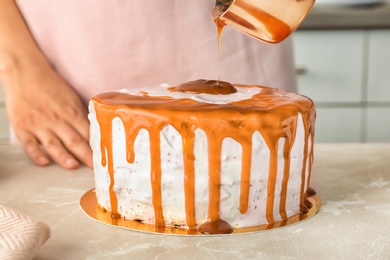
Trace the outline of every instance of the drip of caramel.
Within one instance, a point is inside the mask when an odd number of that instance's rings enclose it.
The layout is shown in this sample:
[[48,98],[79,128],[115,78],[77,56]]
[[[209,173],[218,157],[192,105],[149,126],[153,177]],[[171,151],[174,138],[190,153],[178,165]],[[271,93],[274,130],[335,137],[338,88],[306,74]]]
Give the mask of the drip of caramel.
[[204,234],[229,234],[233,232],[233,228],[226,222],[218,218],[213,220],[207,221],[199,226],[199,231]]
[[218,17],[214,19],[214,21],[217,27],[217,34],[218,40],[217,38],[218,44],[218,53],[220,57],[221,55],[222,50],[221,47],[221,40],[223,27],[225,26],[225,23],[221,21],[220,17]]
[[317,194],[315,190],[313,188],[309,187],[307,190],[307,197],[312,197],[316,195]]
[[[228,137],[232,138],[242,145],[242,161],[239,211],[244,214],[248,211],[249,197],[250,186],[252,139],[252,135],[256,130],[262,135],[270,152],[266,209],[266,219],[269,224],[275,223],[273,212],[278,162],[278,143],[281,138],[285,139],[283,150],[284,162],[282,189],[280,196],[280,214],[283,220],[287,220],[286,208],[287,188],[290,172],[290,152],[295,141],[298,115],[302,115],[305,132],[305,139],[303,155],[303,168],[301,174],[300,208],[302,213],[307,212],[308,208],[306,189],[307,185],[306,181],[307,173],[309,182],[313,155],[313,147],[315,112],[314,104],[309,98],[275,89],[257,86],[235,85],[234,89],[239,88],[255,88],[259,91],[249,99],[217,105],[202,103],[187,98],[177,99],[165,96],[132,95],[118,92],[110,92],[97,95],[92,99],[96,113],[96,117],[100,127],[101,139],[102,166],[107,165],[111,183],[109,187],[112,215],[118,215],[117,198],[113,189],[114,181],[112,138],[112,122],[114,118],[119,117],[123,123],[126,136],[126,157],[129,163],[134,163],[134,143],[140,129],[149,131],[150,139],[151,171],[150,175],[152,190],[152,199],[157,227],[163,226],[164,218],[162,209],[160,151],[160,131],[168,124],[172,125],[182,136],[184,168],[185,205],[187,224],[190,229],[195,229],[197,225],[195,221],[195,195],[194,146],[196,129],[201,129],[205,132],[208,142],[209,170],[208,168],[209,183],[208,221],[200,226],[203,233],[230,233],[233,229],[220,217],[221,167],[221,149],[223,140]],[[213,93],[212,88],[217,88],[214,81],[204,82],[196,81],[171,88],[171,91],[179,91],[201,93]],[[206,92],[202,92],[204,83],[210,85]],[[309,137],[312,144],[309,148]],[[253,158],[258,161],[262,158]]]

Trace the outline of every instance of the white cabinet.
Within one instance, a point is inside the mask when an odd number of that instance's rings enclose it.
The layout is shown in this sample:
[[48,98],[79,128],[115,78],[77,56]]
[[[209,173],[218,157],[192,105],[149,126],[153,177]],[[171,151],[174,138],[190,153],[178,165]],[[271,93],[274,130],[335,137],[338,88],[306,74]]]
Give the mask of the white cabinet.
[[387,31],[383,30],[373,30],[369,32],[369,53],[370,53],[368,61],[369,66],[368,67],[368,101],[373,102],[390,102],[390,30]]
[[1,81],[0,83],[0,143],[3,142],[7,142],[7,141],[9,137],[9,130],[7,117],[5,109],[3,88],[1,85]]
[[369,46],[368,50],[370,55],[368,61],[367,96],[368,105],[367,114],[367,141],[374,142],[383,141],[390,142],[390,30],[373,30],[369,32]]
[[301,72],[298,78],[298,86],[301,93],[310,97],[315,101],[317,107],[316,142],[390,142],[390,30],[325,30],[323,31],[298,31],[294,34],[295,44],[295,57],[297,69]]
[[346,108],[319,107],[317,110],[317,116],[315,132],[315,137],[316,141],[321,142],[358,142],[363,134],[362,123],[362,110],[358,108]]
[[0,82],[0,106],[4,105],[4,100],[5,100],[3,87],[1,83],[1,80]]
[[7,142],[9,137],[9,133],[8,122],[6,113],[5,108],[1,107],[0,108],[0,143],[2,143]]
[[297,67],[305,74],[298,76],[299,88],[301,93],[310,97],[315,101],[324,102],[359,102],[361,99],[362,80],[361,79],[363,72],[363,57],[362,53],[364,44],[364,33],[361,31],[352,31],[347,33],[343,31],[319,31],[301,32],[299,31],[294,34],[295,40],[295,51]]
[[369,107],[367,110],[367,142],[390,142],[390,105],[387,107],[378,107],[380,108]]

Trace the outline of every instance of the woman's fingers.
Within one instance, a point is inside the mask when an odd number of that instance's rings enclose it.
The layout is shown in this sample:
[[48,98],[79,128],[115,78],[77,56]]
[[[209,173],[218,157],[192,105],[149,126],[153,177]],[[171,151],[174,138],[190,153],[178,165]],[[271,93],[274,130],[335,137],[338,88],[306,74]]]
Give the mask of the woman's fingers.
[[79,167],[79,163],[75,157],[67,150],[61,141],[54,133],[50,131],[47,131],[40,136],[40,141],[46,152],[52,159],[53,160],[62,167],[66,169],[75,169]]
[[79,161],[87,166],[92,168],[92,152],[90,147],[88,138],[89,126],[88,120],[86,116],[75,119],[71,122],[67,121],[66,116],[59,113],[52,112],[48,114],[39,109],[40,112],[31,113],[29,117],[25,120],[19,120],[15,126],[14,130],[26,153],[37,165],[42,166],[50,164],[50,158],[62,167],[66,169],[74,169],[79,167]]
[[16,133],[20,141],[25,152],[37,166],[46,166],[50,164],[50,161],[48,157],[42,150],[39,143],[34,135],[30,133],[27,131],[18,131]]
[[[91,149],[89,145],[89,139],[84,138],[80,133],[86,130],[88,133],[88,124],[81,124],[79,128],[78,125],[80,124],[74,125],[65,124],[56,130],[55,131],[57,135],[67,150],[71,153],[79,160],[87,166],[92,168],[92,153]],[[80,127],[85,127],[84,129],[80,129]]]
[[79,133],[84,140],[89,140],[89,128],[88,113],[87,111],[79,100],[72,100],[72,104],[66,103],[68,104],[59,104],[55,107],[56,113],[61,114],[63,118],[63,120],[73,127],[74,130]]
[[40,134],[36,135],[23,129],[19,129],[15,131],[21,143],[26,154],[30,157],[33,162],[39,166],[46,166],[50,164],[50,158],[62,167],[66,169],[75,169],[79,167],[79,162],[66,150],[64,146],[61,142],[51,131],[45,130],[44,131],[40,130]]

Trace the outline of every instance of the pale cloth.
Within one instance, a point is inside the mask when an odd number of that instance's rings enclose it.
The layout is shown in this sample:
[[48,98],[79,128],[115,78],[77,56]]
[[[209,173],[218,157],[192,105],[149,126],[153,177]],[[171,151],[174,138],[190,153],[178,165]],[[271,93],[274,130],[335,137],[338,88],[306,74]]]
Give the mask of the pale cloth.
[[17,211],[4,206],[0,205],[0,259],[5,260],[33,259],[40,248],[49,238],[51,233],[50,228],[43,222]]
[[156,86],[162,83],[177,84],[196,79],[216,79],[220,76],[221,80],[245,84],[256,84],[296,91],[295,74],[291,39],[275,45],[260,42],[228,27],[224,29],[222,37],[222,55],[218,56],[217,35],[216,27],[210,13],[216,0],[186,0],[174,1],[116,0],[112,1],[96,0],[16,0],[28,25],[40,47],[60,74],[79,92],[86,103],[93,95],[101,92],[137,86]]

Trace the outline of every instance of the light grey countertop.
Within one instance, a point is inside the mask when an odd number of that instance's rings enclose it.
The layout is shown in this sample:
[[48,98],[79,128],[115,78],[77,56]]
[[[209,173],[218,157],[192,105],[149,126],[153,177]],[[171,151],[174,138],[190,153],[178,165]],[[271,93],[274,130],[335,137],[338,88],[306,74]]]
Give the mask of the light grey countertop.
[[326,29],[330,30],[351,29],[390,29],[390,1],[384,2],[386,3],[367,5],[347,5],[315,4],[310,12],[298,30],[322,30]]
[[92,169],[84,168],[73,171],[67,171],[55,166],[40,168],[33,166],[18,146],[0,144],[0,204],[4,205],[42,220],[50,226],[52,231],[51,237],[41,248],[36,259],[220,259],[228,260],[233,259],[390,259],[390,143],[388,144],[317,144],[315,150],[315,161],[311,186],[315,188],[322,199],[323,205],[318,214],[306,220],[290,226],[254,233],[214,236],[180,236],[143,233],[109,226],[96,221],[86,216],[79,206],[80,197],[94,186]]

